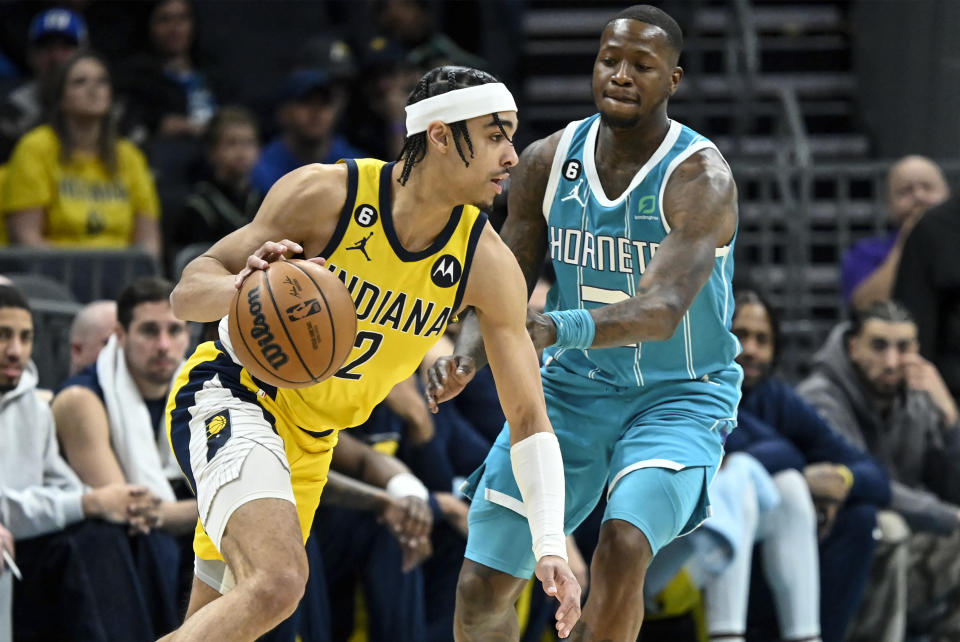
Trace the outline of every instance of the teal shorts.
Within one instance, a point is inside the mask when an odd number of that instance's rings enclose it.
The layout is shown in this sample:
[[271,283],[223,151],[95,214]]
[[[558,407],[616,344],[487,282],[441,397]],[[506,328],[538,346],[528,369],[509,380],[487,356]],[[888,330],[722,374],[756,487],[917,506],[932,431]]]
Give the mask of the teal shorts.
[[[709,514],[708,488],[721,461],[725,436],[735,425],[736,407],[739,401],[740,368],[733,368],[701,380],[662,383],[639,389],[619,388],[544,368],[543,383],[548,414],[561,447],[565,474],[565,533],[570,534],[594,509],[606,487],[608,503],[603,520],[620,519],[635,525],[647,537],[654,555],[671,540],[696,528]],[[509,426],[504,427],[482,466],[466,482],[464,492],[472,498],[466,558],[519,578],[531,578],[535,565],[531,536],[523,505],[510,462]]]

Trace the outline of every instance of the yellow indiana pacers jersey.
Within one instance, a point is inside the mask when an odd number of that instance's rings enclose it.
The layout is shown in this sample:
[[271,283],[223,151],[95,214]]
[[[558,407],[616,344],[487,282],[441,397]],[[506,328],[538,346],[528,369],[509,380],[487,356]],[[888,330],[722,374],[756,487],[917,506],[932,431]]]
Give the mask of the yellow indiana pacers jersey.
[[[391,208],[393,164],[373,159],[345,160],[348,170],[348,197],[332,238],[320,255],[326,258],[328,268],[346,285],[356,305],[358,322],[355,346],[339,371],[329,379],[308,388],[271,390],[259,395],[261,404],[279,419],[283,418],[295,425],[281,428],[282,420],[276,426],[283,438],[291,436],[308,452],[329,447],[336,430],[361,424],[395,385],[415,372],[426,353],[443,334],[448,322],[460,306],[473,255],[487,216],[471,205],[458,206],[451,212],[450,221],[429,248],[413,253],[402,247],[394,230]],[[248,375],[242,380],[253,383]]]

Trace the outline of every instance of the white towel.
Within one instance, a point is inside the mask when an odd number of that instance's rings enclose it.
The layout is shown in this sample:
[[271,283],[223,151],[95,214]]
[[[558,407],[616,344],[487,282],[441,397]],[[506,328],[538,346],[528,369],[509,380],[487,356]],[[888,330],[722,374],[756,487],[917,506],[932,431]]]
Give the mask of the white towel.
[[128,482],[145,486],[161,499],[167,501],[175,501],[175,496],[165,469],[172,464],[172,456],[164,457],[160,453],[171,454],[165,432],[160,430],[160,437],[156,438],[149,411],[127,367],[123,351],[114,334],[99,354],[96,365],[97,374],[103,393],[110,426],[110,435],[113,448]]

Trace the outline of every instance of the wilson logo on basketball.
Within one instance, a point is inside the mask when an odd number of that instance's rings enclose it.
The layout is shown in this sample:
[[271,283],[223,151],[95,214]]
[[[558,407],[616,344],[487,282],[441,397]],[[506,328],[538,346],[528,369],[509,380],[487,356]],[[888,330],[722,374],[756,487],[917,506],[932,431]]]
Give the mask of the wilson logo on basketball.
[[318,313],[322,311],[322,307],[318,300],[314,298],[294,305],[287,308],[286,312],[290,321],[297,321]]
[[278,368],[289,361],[289,357],[277,343],[262,311],[262,305],[260,301],[260,286],[251,289],[248,294],[248,300],[249,312],[252,318],[252,327],[250,331],[250,336],[255,339],[260,347],[260,351],[263,356],[273,368]]

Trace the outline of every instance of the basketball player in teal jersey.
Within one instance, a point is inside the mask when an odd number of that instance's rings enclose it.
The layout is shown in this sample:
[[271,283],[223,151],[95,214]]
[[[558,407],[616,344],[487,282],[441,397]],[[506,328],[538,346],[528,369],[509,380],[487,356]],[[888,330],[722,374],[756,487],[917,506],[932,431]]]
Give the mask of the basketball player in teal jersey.
[[[561,446],[566,476],[565,530],[568,534],[593,510],[606,486],[608,503],[592,567],[589,598],[570,640],[636,640],[643,617],[643,578],[652,556],[674,538],[695,528],[708,514],[708,488],[722,457],[724,436],[734,427],[742,373],[734,360],[740,346],[729,330],[732,314],[733,245],[737,224],[736,188],[729,167],[712,142],[667,116],[667,104],[684,73],[677,65],[683,37],[673,18],[650,6],[638,5],[620,12],[605,26],[593,72],[593,94],[599,112],[527,147],[513,173],[508,216],[501,235],[517,257],[532,290],[547,250],[558,278],[548,295],[546,314],[528,316],[528,329],[537,348],[545,348],[542,375],[548,412]],[[505,428],[481,468],[470,478],[469,540],[457,590],[456,640],[517,639],[517,621],[510,608],[534,569],[525,509],[511,469],[508,434]],[[441,360],[431,369],[427,397],[432,405],[455,396],[485,359],[476,323],[468,316],[453,356]]]

